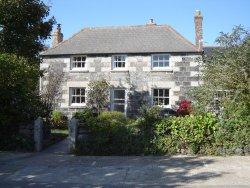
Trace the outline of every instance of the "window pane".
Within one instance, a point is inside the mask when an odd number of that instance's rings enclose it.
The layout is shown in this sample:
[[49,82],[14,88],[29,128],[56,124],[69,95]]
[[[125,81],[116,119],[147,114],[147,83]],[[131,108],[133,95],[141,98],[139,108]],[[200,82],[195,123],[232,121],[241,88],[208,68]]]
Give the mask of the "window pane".
[[81,89],[81,95],[85,95],[85,89]]
[[78,59],[75,57],[72,59],[75,61]]
[[155,62],[153,62],[153,67],[158,67],[158,62],[153,61]]
[[76,89],[76,95],[80,95],[80,89]]
[[159,89],[159,96],[163,97],[163,89]]
[[126,106],[122,105],[114,104],[114,109],[115,111],[124,112],[125,109],[123,108]]
[[163,102],[163,98],[159,98],[159,104],[157,105],[163,105],[164,103]]
[[77,61],[81,61],[81,57],[77,57]]
[[159,60],[162,61],[163,60],[163,56],[161,55],[159,55]]
[[86,57],[84,56],[82,56],[82,61],[85,61],[86,59]]
[[153,58],[154,61],[158,61],[158,56],[156,55],[154,55]]
[[164,101],[164,105],[168,105],[169,103],[169,98],[165,98]]
[[114,98],[117,99],[125,99],[125,90],[114,90]]
[[80,103],[80,97],[76,97],[76,103]]
[[165,67],[169,66],[169,62],[165,61],[164,63],[164,67]]
[[161,60],[159,63],[159,67],[163,67],[163,62]]
[[169,55],[165,55],[163,56],[164,60],[169,60]]
[[169,90],[167,89],[164,90],[164,95],[165,97],[169,97]]
[[75,103],[76,99],[75,101],[75,97],[72,97],[72,101],[70,102]]
[[81,97],[81,103],[85,103],[85,97]]
[[158,89],[154,89],[154,96],[156,96],[157,98],[158,94]]

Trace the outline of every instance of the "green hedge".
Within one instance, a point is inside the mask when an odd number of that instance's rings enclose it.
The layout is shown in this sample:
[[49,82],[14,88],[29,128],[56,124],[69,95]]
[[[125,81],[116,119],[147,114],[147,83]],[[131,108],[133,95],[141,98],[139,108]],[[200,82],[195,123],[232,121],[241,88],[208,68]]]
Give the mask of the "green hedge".
[[176,154],[180,153],[187,154],[217,155],[238,154],[245,154],[249,152],[249,128],[248,121],[240,119],[236,120],[221,120],[209,113],[202,115],[190,115],[182,117],[170,117],[162,119],[158,115],[159,111],[151,108],[143,112],[140,118],[134,119],[127,119],[121,112],[103,112],[95,118],[90,111],[86,110],[75,115],[80,121],[84,121],[87,125],[90,135],[88,140],[78,142],[77,145],[76,154],[83,155],[145,155],[152,154],[157,155]]

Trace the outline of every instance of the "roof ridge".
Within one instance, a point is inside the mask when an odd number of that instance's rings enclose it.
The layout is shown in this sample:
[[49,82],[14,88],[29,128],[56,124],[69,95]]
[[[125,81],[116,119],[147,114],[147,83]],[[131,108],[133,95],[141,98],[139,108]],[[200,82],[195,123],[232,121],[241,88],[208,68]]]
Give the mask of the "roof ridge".
[[197,47],[190,41],[183,36],[177,31],[169,25],[167,25],[168,29],[172,30],[175,35],[181,39],[186,43],[191,45],[194,49],[198,51]]
[[102,26],[98,27],[100,26],[94,27],[86,27],[81,30],[85,30],[86,28],[86,30],[103,29],[116,29],[125,28],[129,28],[144,27],[161,27],[166,25],[123,25],[119,26],[119,25],[117,26]]

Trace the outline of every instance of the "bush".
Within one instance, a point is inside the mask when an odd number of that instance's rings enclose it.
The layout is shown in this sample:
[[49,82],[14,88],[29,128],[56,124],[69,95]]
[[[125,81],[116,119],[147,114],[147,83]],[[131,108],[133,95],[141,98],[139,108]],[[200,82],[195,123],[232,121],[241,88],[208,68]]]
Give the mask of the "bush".
[[124,113],[116,111],[104,111],[103,113],[102,111],[98,117],[98,122],[99,120],[102,125],[103,126],[109,126],[114,127],[112,126],[126,125],[127,121],[126,117],[125,117]]
[[191,101],[185,100],[181,100],[179,106],[179,108],[177,110],[177,114],[180,116],[190,115],[192,110]]
[[[137,137],[136,130],[133,126],[128,125],[129,122],[122,112],[110,111],[103,112],[97,117],[93,117],[92,115],[85,111],[81,117],[85,115],[84,119],[86,123],[90,123],[90,121],[85,119],[87,117],[90,119],[92,119],[91,124],[87,125],[90,132],[90,138],[86,141],[82,141],[78,142],[76,152],[77,154],[92,155],[125,155],[136,154],[140,153],[140,147],[135,143],[139,142]],[[78,114],[76,117],[81,115]]]
[[173,144],[174,144],[171,135],[171,123],[170,118],[165,118],[155,125],[154,132],[154,137],[153,142],[152,140],[153,146],[152,153],[155,154],[174,154],[177,152]]
[[240,154],[245,154],[249,153],[250,141],[250,118],[249,114],[250,112],[249,103],[248,103],[244,101],[238,102],[237,104],[233,101],[227,101],[226,104],[226,109],[225,107],[220,118],[219,125],[219,129],[215,136],[216,136],[216,146],[218,147],[217,154],[223,155]]
[[52,112],[51,119],[52,127],[58,129],[67,129],[68,118],[61,113],[63,112],[57,111],[56,110]]
[[205,115],[204,116],[200,115],[193,116],[193,115],[182,117],[175,117],[171,118],[171,133],[173,141],[177,150],[180,152],[190,153],[197,154],[205,144],[208,147],[212,146],[215,140],[214,135],[215,131],[217,131],[218,127],[217,119],[211,114],[209,113]]

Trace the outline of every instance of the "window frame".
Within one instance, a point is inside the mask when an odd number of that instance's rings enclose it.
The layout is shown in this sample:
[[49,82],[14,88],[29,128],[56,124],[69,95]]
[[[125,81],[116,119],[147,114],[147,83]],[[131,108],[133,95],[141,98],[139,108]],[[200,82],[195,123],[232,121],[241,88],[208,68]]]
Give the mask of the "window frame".
[[[111,62],[112,60],[111,65],[113,70],[115,69],[119,69],[117,70],[121,69],[125,69],[126,68],[127,60],[127,55],[125,54],[115,54],[117,55],[112,55]],[[115,61],[115,56],[124,56],[125,60],[124,59],[124,67],[117,67],[116,68],[115,63],[122,63],[123,61]]]
[[[152,91],[152,104],[156,106],[165,107],[170,107],[170,88],[153,88]],[[159,90],[168,90],[168,97],[166,96],[164,96],[165,91],[163,91],[163,96],[159,96]],[[164,102],[164,99],[168,99],[168,104],[164,104],[160,105],[159,102],[160,97],[162,99],[163,99]],[[154,90],[158,90],[158,95],[156,98],[154,95]],[[154,103],[154,99],[157,98],[158,98],[158,100],[157,104]]]
[[[86,88],[84,87],[70,87],[69,90],[70,95],[69,96],[69,102],[71,107],[81,107],[86,105]],[[80,103],[74,102],[74,103],[72,102],[73,98],[74,97],[79,97],[80,99]],[[74,94],[74,90],[76,89],[80,89],[80,94],[78,95],[79,94]],[[84,95],[81,95],[81,90],[84,89]],[[81,102],[82,99],[80,98],[84,97],[84,102]]]
[[[171,55],[167,53],[164,53],[160,54],[151,54],[151,69],[169,69],[170,67],[170,59]],[[162,56],[167,55],[168,56],[168,60],[167,63],[168,61],[168,66],[164,66],[160,67],[159,64],[160,62],[159,57],[158,58],[158,66],[154,66],[154,61],[155,63],[154,56],[161,56],[160,55]],[[163,66],[164,64],[164,60],[162,60]]]
[[[86,70],[86,68],[87,56],[85,55],[75,55],[71,57],[70,66],[70,70],[74,70],[72,71],[77,70]],[[85,57],[85,61],[76,61],[73,59],[78,57],[82,57],[81,58]],[[79,63],[83,64],[84,62],[84,66],[79,67],[75,67],[72,65]]]

